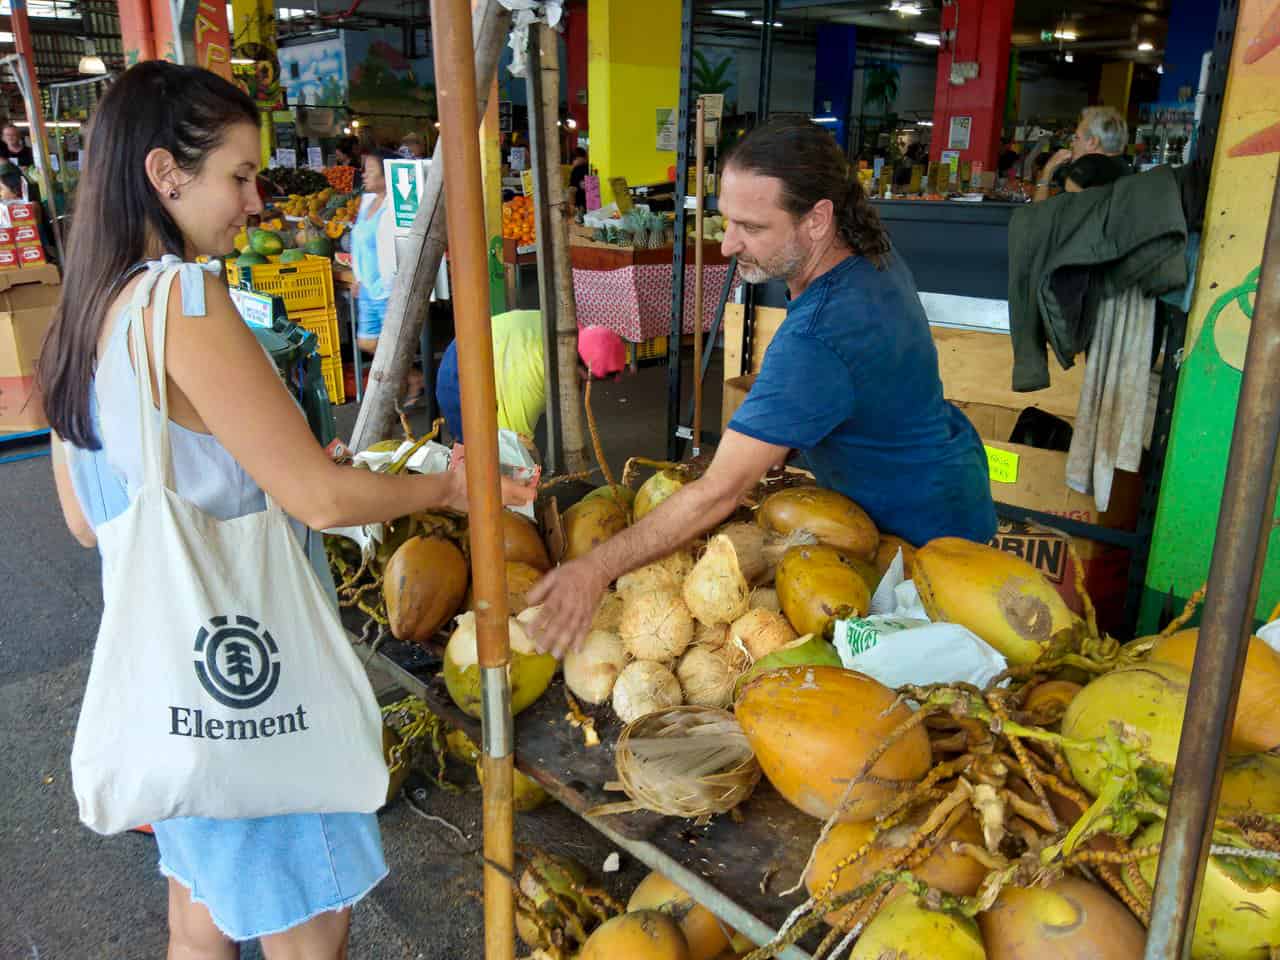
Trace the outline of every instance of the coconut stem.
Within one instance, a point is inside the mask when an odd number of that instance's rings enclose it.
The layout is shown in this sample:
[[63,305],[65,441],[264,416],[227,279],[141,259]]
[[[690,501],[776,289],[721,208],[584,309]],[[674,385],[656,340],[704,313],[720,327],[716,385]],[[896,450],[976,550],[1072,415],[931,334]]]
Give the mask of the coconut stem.
[[1199,606],[1203,601],[1207,592],[1207,582],[1194,592],[1185,605],[1183,611],[1168,624],[1157,636],[1166,637],[1180,630],[1195,614]]
[[[986,700],[999,720],[1023,774],[1039,802],[1044,817],[1045,829],[1055,833],[1060,827],[1050,804],[1045,790],[1038,776],[1038,772],[1029,757],[1026,749],[1016,734],[1008,729],[1010,718],[1000,703],[998,698],[989,694]],[[1035,822],[1040,823],[1039,819],[1027,817]],[[1027,814],[1019,810],[1020,814],[1026,818]],[[1017,810],[1017,805],[1011,804]]]
[[589,432],[595,456],[608,486],[612,489],[616,484],[615,478],[604,455],[603,448],[591,402],[592,378],[588,369],[588,375],[584,391],[584,404]]
[[1098,628],[1095,607],[1086,587],[1085,580],[1085,569],[1073,540],[1068,540],[1068,553],[1074,564],[1074,588],[1086,615],[1086,622],[1090,635],[1095,638],[1100,636]]

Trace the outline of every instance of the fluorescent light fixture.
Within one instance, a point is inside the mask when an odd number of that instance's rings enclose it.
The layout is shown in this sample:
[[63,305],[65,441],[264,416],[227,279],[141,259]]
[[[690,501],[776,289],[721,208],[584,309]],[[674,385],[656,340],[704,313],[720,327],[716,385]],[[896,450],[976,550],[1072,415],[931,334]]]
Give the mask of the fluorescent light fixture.
[[[751,19],[751,24],[755,26],[763,26],[765,22],[761,19]],[[779,21],[773,21],[772,26],[776,28],[781,28],[784,24]]]
[[0,43],[14,43],[14,34],[10,32],[0,32]]
[[1139,52],[1150,52],[1154,50],[1154,44],[1148,41],[1143,41],[1139,43],[1137,48]]
[[[75,121],[45,121],[44,126],[49,129],[55,128],[68,129],[77,129],[81,127],[81,122]],[[26,121],[14,121],[11,125],[21,128],[29,128],[30,124]]]
[[1053,38],[1059,40],[1066,42],[1073,42],[1077,40],[1078,36],[1074,31],[1066,30],[1054,31]]
[[233,65],[253,65],[256,61],[250,58],[240,58],[234,57],[229,61]]
[[1070,63],[1074,63],[1074,55],[1070,53],[1066,53],[1064,58],[1065,62]]
[[1163,75],[1165,73],[1163,64],[1158,64],[1156,70],[1159,75]]
[[277,19],[286,21],[289,20],[307,17],[310,11],[304,9],[294,8],[281,8],[275,11]]
[[913,38],[915,42],[925,45],[932,46],[941,46],[941,39],[939,34],[934,33],[916,32]]
[[578,128],[578,124],[575,118],[569,117],[566,122],[567,129],[574,130]]
[[710,11],[713,15],[738,19],[747,19],[749,15],[747,11],[738,9],[714,8]]
[[828,117],[817,117],[813,118],[813,122],[821,124],[839,124],[838,118],[826,116]]
[[909,0],[892,0],[890,7],[890,12],[894,12],[903,17],[916,16],[920,16],[923,12],[920,4]]
[[917,120],[916,123],[917,126],[927,127],[931,127],[934,125],[932,120]]

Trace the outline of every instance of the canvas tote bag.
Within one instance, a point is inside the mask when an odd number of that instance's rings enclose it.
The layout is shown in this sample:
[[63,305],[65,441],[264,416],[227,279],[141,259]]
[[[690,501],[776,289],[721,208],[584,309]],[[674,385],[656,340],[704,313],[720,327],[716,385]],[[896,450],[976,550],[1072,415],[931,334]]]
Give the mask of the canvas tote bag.
[[159,374],[159,415],[155,416],[142,311],[156,286],[152,354],[156,372],[165,370],[165,329],[169,292],[179,267],[152,271],[141,283],[126,317],[135,359],[144,482],[126,511],[96,530],[103,562],[104,609],[72,751],[73,785],[83,823],[103,835],[174,817],[251,818],[292,812],[373,812],[385,801],[388,775],[382,752],[382,719],[373,691],[331,604],[279,506],[267,496],[265,511],[229,520],[209,516],[174,492],[165,376]]

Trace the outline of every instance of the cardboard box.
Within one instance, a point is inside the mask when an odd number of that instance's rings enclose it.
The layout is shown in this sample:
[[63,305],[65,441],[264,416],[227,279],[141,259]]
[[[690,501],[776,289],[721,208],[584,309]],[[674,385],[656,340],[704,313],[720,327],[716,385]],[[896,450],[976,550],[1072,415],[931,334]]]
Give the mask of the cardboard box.
[[15,230],[12,228],[4,228],[0,230],[0,249],[12,249],[15,245]]
[[[29,377],[33,374],[40,347],[60,294],[58,269],[47,264],[16,272],[0,272],[0,378],[12,380]],[[16,392],[19,388],[10,382],[9,389]],[[13,251],[0,251],[1,255]]]
[[22,226],[34,226],[38,223],[37,216],[37,205],[30,202],[15,202],[6,202],[10,224],[15,227]]
[[0,433],[42,429],[49,426],[46,418],[34,375],[21,377],[8,377],[0,375]]
[[20,246],[16,248],[20,266],[23,268],[34,267],[47,264],[45,254],[42,246],[36,245],[34,246]]
[[16,270],[20,268],[20,263],[16,248],[5,248],[0,250],[0,271],[12,270]]
[[13,227],[10,232],[13,237],[13,245],[18,246],[30,246],[41,245],[41,241],[38,229],[35,225],[28,225]]

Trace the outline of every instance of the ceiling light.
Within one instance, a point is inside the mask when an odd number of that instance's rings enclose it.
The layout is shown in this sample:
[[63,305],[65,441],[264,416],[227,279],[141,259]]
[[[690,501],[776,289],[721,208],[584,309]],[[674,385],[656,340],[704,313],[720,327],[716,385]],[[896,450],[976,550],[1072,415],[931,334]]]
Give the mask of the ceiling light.
[[1154,50],[1154,44],[1148,41],[1143,41],[1139,43],[1137,48],[1139,52],[1150,52]]
[[710,11],[713,15],[738,19],[747,19],[749,15],[746,10],[719,8],[714,8]]
[[932,46],[941,46],[941,39],[938,33],[932,33],[916,32],[913,38],[915,42],[925,45]]
[[1165,73],[1163,64],[1157,64],[1156,70],[1159,75],[1163,75]]
[[571,130],[577,129],[578,124],[575,118],[569,117],[566,122],[566,126]]
[[813,118],[813,122],[823,124],[839,124],[838,118],[826,116],[828,117],[819,117]]
[[233,65],[253,65],[257,62],[251,58],[234,57],[229,61]]
[[105,75],[107,71],[106,65],[100,56],[98,56],[92,40],[85,39],[85,51],[78,64],[78,73],[88,75]]
[[[759,26],[763,26],[765,22],[761,19],[753,19],[751,22],[752,25]],[[781,28],[783,25],[783,23],[779,21],[773,21],[772,26],[776,28]]]
[[892,0],[890,7],[890,12],[894,12],[903,17],[916,16],[920,16],[923,12],[920,4],[909,0]]
[[[75,121],[45,121],[43,125],[46,128],[77,129],[81,127],[81,122]],[[13,121],[11,125],[21,128],[29,128],[30,125],[28,121]]]
[[0,43],[14,43],[14,35],[10,32],[0,32]]
[[353,119],[351,122],[351,127],[358,129],[360,126],[360,121],[357,119]]
[[1054,31],[1053,37],[1055,39],[1067,42],[1073,42],[1077,40],[1078,36],[1074,31],[1066,30]]
[[932,120],[917,120],[916,123],[917,126],[927,127],[931,127],[934,125]]
[[1065,62],[1070,63],[1074,63],[1074,55],[1070,53],[1066,53],[1064,57]]

